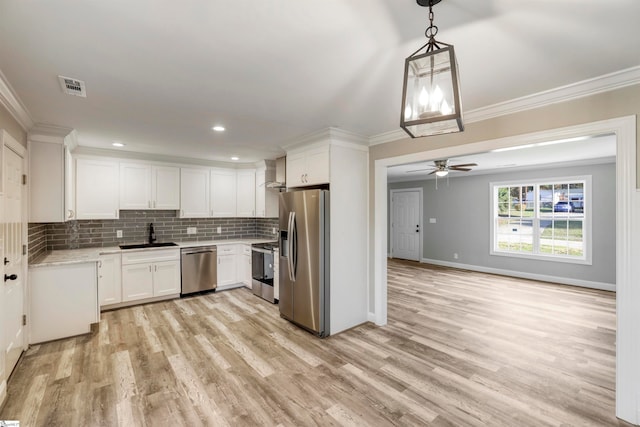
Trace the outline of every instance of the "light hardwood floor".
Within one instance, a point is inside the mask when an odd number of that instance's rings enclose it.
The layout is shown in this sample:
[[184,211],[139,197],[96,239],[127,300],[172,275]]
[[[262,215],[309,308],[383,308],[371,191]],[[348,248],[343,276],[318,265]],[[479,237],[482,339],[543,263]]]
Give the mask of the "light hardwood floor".
[[8,384],[9,397],[0,419],[20,419],[23,426],[200,426],[310,425],[553,426],[592,426],[625,425],[614,417],[615,355],[615,294],[391,260],[389,264],[389,324],[383,328],[368,324],[321,341],[280,318],[276,307],[242,289],[135,307],[104,313],[98,329],[90,335],[33,346],[24,356]]

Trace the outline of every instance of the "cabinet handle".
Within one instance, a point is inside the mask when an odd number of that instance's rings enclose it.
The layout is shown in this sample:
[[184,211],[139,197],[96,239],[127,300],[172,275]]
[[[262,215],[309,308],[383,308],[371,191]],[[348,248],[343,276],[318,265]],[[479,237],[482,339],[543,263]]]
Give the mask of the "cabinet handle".
[[157,265],[154,265],[154,271],[157,272]]
[[148,202],[148,208],[151,208],[152,206],[150,199]]
[[149,267],[149,272],[152,272],[152,268],[150,264]]

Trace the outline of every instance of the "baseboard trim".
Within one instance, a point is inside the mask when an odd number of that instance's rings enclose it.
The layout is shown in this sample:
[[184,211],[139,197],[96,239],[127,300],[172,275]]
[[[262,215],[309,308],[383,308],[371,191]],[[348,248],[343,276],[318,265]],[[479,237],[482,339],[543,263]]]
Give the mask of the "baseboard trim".
[[368,312],[367,315],[367,321],[374,323],[376,322],[376,318],[375,313],[371,312]]
[[420,262],[423,263],[455,268],[486,273],[541,281],[582,287],[615,292],[616,288],[615,284],[611,284],[602,282],[587,281],[585,280],[562,277],[523,272],[466,264],[438,260],[422,258]]

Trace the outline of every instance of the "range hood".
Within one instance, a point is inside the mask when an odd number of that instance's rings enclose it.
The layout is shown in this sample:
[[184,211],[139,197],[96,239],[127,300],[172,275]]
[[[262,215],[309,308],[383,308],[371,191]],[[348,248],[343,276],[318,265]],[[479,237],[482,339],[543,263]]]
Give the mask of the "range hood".
[[269,188],[282,189],[286,188],[286,156],[284,156],[276,159],[275,176],[275,180],[266,182],[266,186]]

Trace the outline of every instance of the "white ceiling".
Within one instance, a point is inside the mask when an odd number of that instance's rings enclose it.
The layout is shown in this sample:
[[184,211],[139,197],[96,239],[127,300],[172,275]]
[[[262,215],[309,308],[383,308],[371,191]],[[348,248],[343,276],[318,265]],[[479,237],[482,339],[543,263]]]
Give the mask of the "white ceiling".
[[[551,141],[515,147],[507,149],[456,157],[448,159],[450,165],[473,163],[477,164],[470,172],[450,171],[449,177],[453,178],[492,173],[505,173],[513,171],[545,167],[555,167],[615,162],[616,150],[616,135],[603,135],[600,136]],[[433,161],[406,164],[387,168],[388,182],[414,181],[418,180],[435,179],[435,175],[429,175],[433,167]]]
[[[80,145],[110,149],[113,139],[126,143],[125,150],[224,161],[237,154],[243,162],[278,157],[282,146],[301,136],[329,127],[337,127],[369,137],[398,129],[404,58],[423,44],[428,12],[413,0],[250,0],[232,1],[210,0],[143,0],[131,1],[28,0],[0,2],[0,68],[36,122],[78,129]],[[640,65],[637,21],[640,14],[639,0],[446,0],[435,7],[435,23],[441,28],[437,39],[455,45],[460,71],[464,109],[470,110]],[[87,99],[63,95],[57,80],[58,74],[86,81]],[[223,133],[215,133],[209,128],[219,122],[229,129]]]

